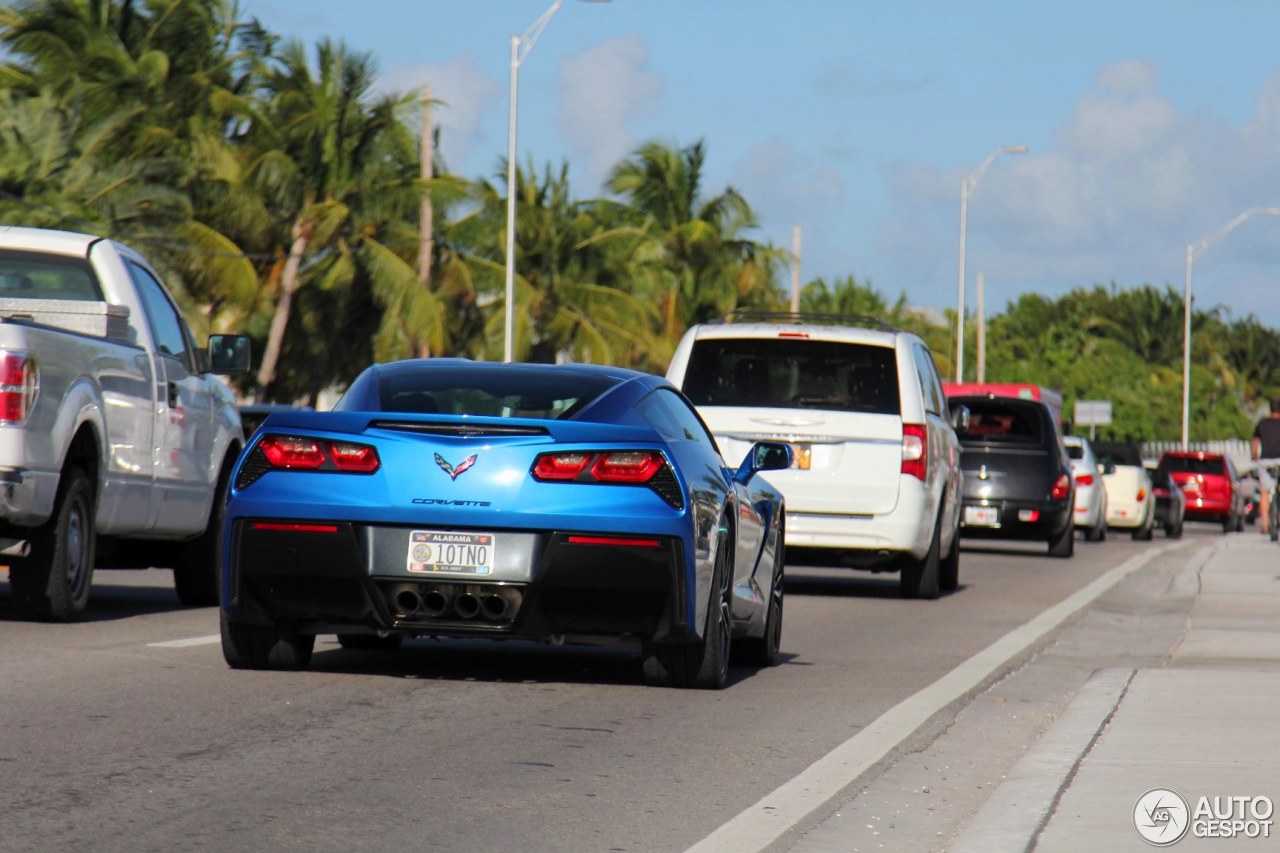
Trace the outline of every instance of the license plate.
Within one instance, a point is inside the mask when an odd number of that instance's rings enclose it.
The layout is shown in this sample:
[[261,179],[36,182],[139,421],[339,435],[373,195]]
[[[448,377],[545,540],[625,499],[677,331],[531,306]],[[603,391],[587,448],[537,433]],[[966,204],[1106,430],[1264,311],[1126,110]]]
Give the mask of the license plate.
[[800,443],[794,442],[790,444],[793,451],[793,460],[792,467],[801,470],[809,470],[811,466],[812,449],[810,443]]
[[964,509],[964,520],[966,525],[977,526],[997,526],[999,522],[999,511],[997,507],[967,506]]
[[408,572],[419,574],[442,574],[487,575],[492,574],[496,550],[496,536],[489,533],[416,530],[411,533],[407,559]]

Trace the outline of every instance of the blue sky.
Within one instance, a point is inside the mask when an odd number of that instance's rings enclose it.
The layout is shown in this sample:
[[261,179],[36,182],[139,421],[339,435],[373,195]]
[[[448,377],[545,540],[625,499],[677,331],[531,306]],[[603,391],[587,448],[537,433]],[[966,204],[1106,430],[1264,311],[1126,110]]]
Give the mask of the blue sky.
[[[997,147],[1027,145],[1027,154],[997,156],[969,197],[966,306],[973,311],[976,274],[983,273],[989,313],[1029,290],[1054,296],[1085,285],[1184,287],[1187,249],[1245,210],[1280,207],[1280,3],[1273,0],[1072,0],[1068,2],[797,0],[566,0],[519,69],[519,162],[569,164],[571,184],[581,198],[598,196],[607,169],[648,139],[708,146],[706,195],[734,186],[753,205],[761,224],[754,237],[790,248],[794,226],[802,228],[802,280],[853,275],[894,299],[904,292],[912,305],[943,309],[957,306],[960,185]],[[328,36],[377,57],[383,89],[403,91],[431,85],[448,167],[465,177],[498,176],[507,146],[509,44],[548,8],[552,0],[241,0],[241,15],[258,17],[271,31],[311,43]],[[1216,305],[1280,328],[1280,216],[1257,214],[1195,256],[1193,284],[1198,306]]]

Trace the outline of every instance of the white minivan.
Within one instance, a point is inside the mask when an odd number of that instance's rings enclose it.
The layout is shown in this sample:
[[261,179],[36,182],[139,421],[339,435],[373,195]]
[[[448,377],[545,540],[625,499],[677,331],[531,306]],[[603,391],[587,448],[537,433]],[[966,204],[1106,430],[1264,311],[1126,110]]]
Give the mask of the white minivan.
[[689,397],[716,438],[726,462],[737,465],[754,441],[765,439],[790,442],[795,455],[791,469],[770,472],[768,478],[786,497],[785,538],[789,562],[830,563],[875,571],[900,571],[900,593],[907,598],[933,598],[958,586],[959,540],[958,531],[961,496],[960,447],[932,355],[920,337],[878,322],[803,314],[754,315],[750,320],[696,325],[687,331],[678,345],[666,376]]

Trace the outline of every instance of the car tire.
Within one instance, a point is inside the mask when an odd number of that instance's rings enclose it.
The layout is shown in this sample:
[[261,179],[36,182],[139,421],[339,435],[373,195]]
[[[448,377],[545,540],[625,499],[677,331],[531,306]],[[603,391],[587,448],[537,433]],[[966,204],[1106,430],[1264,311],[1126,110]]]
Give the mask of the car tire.
[[654,683],[682,688],[719,689],[726,684],[731,646],[731,605],[733,566],[730,552],[734,545],[734,538],[727,522],[721,521],[706,619],[701,640],[693,643],[655,643],[645,658],[643,667],[646,679]]
[[363,634],[337,634],[337,640],[341,648],[355,650],[392,651],[398,650],[403,644],[404,635],[394,633],[385,635]]
[[935,524],[930,548],[923,559],[916,560],[908,555],[904,556],[900,572],[900,596],[905,599],[937,599],[940,591],[940,537],[941,513]]
[[946,557],[942,559],[939,565],[939,589],[943,592],[952,592],[959,588],[960,534],[957,526],[950,551]]
[[768,605],[762,637],[747,637],[740,640],[738,646],[743,662],[761,667],[773,666],[777,663],[783,622],[784,588],[785,577],[784,532],[780,524],[777,533],[777,542],[770,588],[767,595]]
[[1243,516],[1237,516],[1235,531],[1238,532],[1243,532],[1245,528],[1245,520]]
[[81,468],[72,466],[66,470],[60,481],[52,515],[46,523],[35,530],[31,538],[31,556],[13,561],[10,567],[10,584],[15,608],[22,617],[54,622],[68,622],[77,620],[87,606],[95,563],[96,540],[95,525],[94,488],[87,474]]
[[239,669],[295,671],[305,669],[311,659],[316,636],[301,634],[280,624],[264,626],[237,622],[229,619],[225,613],[221,613],[221,641],[224,657],[229,666]]
[[1048,541],[1049,548],[1048,553],[1050,556],[1062,558],[1069,558],[1073,556],[1074,550],[1074,531],[1072,525],[1068,524],[1063,532]]
[[231,470],[235,456],[229,456],[224,462],[220,470],[205,530],[198,538],[178,545],[174,559],[173,572],[174,588],[180,603],[189,607],[209,607],[219,604],[218,581],[219,539],[226,508]]
[[1234,515],[1230,514],[1222,519],[1222,528],[1224,534],[1228,534],[1236,530],[1236,524]]
[[1105,519],[1100,517],[1097,523],[1093,526],[1085,529],[1085,539],[1089,542],[1101,542],[1105,540],[1107,529]]
[[1135,529],[1132,534],[1133,541],[1149,541],[1153,539],[1153,524],[1148,524]]

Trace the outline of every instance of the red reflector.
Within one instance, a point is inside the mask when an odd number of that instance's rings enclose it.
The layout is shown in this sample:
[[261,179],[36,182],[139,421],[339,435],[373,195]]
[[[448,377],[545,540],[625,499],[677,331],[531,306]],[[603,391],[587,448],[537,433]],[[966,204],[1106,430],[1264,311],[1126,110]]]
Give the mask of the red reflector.
[[576,535],[571,535],[566,538],[569,544],[614,546],[655,548],[660,546],[660,541],[655,539],[641,539],[617,537]]
[[649,481],[658,470],[665,464],[664,459],[659,453],[651,451],[606,452],[600,456],[592,467],[591,474],[597,481],[617,483],[644,483]]
[[1076,476],[1076,482],[1080,485],[1086,486],[1091,485],[1094,481],[1094,475],[1086,473],[1084,474],[1080,474]]
[[261,441],[260,446],[269,463],[275,468],[296,468],[313,469],[321,467],[325,461],[325,456],[318,443],[308,438],[283,436],[268,436]]
[[256,530],[290,532],[317,533],[338,533],[338,526],[333,524],[309,523],[262,522],[251,522],[251,529]]

